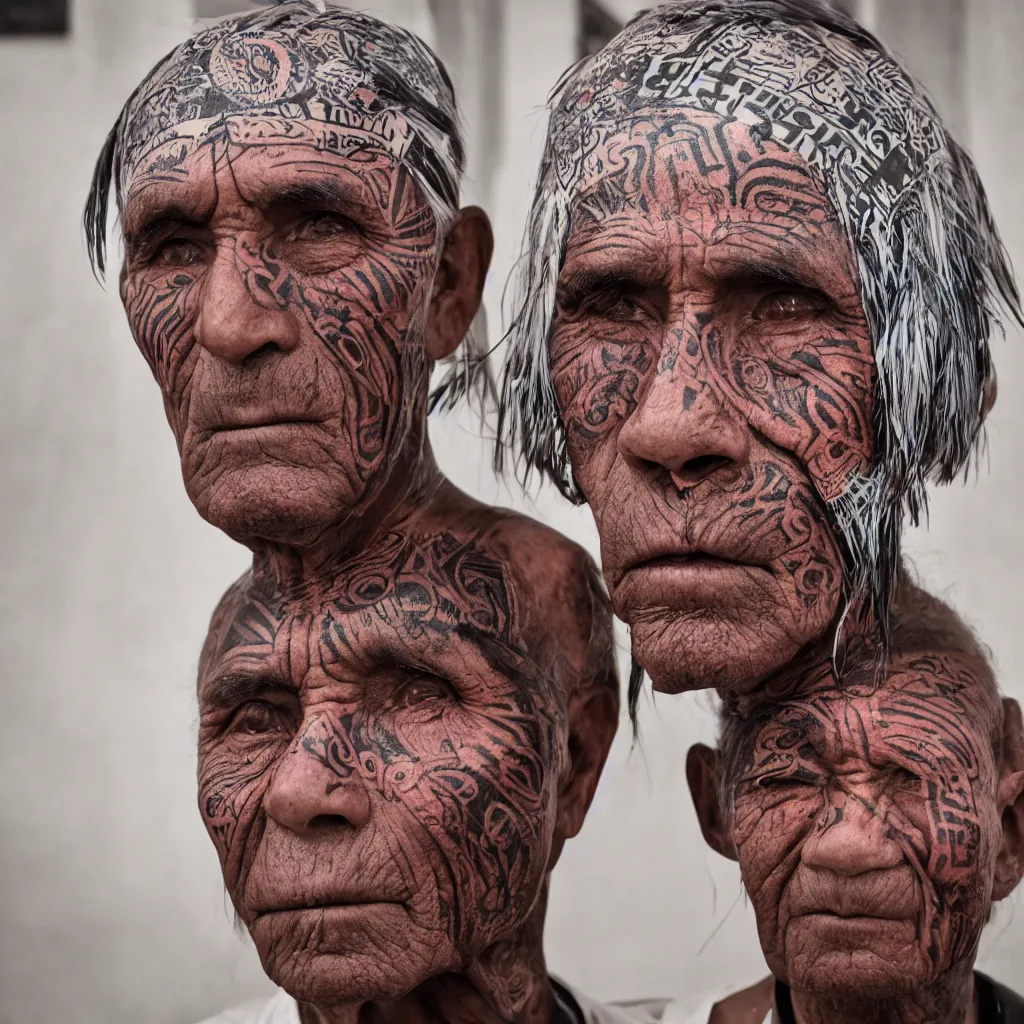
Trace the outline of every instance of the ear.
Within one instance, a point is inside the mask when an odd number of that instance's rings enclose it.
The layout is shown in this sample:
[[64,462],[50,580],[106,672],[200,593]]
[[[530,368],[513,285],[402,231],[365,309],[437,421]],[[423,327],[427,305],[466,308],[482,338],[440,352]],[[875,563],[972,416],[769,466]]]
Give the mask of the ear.
[[548,865],[549,872],[554,868],[566,840],[575,837],[580,831],[592,801],[618,725],[619,717],[619,700],[617,692],[612,686],[599,682],[577,691],[570,700],[568,749],[569,763],[559,790],[558,819]]
[[1003,754],[997,800],[1001,818],[1001,833],[999,850],[997,854],[993,887],[993,900],[998,901],[1010,895],[1024,876],[1024,726],[1019,705],[1015,700],[1003,698]]
[[493,250],[493,235],[487,214],[479,207],[467,207],[459,211],[449,232],[435,278],[426,336],[426,354],[434,362],[452,354],[464,338],[481,304],[484,285]]
[[729,825],[720,803],[718,755],[717,751],[703,744],[695,744],[688,752],[686,762],[686,776],[702,833],[708,845],[719,854],[731,860],[736,860],[737,856],[730,832]]

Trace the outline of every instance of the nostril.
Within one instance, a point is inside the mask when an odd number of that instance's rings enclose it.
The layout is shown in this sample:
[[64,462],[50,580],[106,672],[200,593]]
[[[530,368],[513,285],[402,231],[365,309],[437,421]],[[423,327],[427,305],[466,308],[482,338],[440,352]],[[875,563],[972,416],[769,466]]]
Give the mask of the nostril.
[[308,821],[306,828],[311,831],[342,827],[349,825],[348,819],[341,815],[331,814],[321,814],[315,816]]
[[241,362],[250,364],[258,362],[269,354],[280,350],[280,346],[275,341],[268,341],[245,356]]
[[704,455],[688,460],[671,473],[673,481],[677,487],[681,489],[694,486],[707,478],[717,471],[732,464],[733,460],[725,456],[717,455]]

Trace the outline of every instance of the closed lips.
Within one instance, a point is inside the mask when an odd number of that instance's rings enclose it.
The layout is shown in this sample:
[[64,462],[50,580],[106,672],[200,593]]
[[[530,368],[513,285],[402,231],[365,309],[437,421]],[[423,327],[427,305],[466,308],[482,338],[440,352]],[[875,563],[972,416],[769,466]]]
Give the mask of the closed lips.
[[816,875],[794,879],[789,888],[788,901],[791,916],[826,914],[842,918],[871,917],[893,920],[915,918],[920,908],[912,871],[907,867],[868,872],[862,875],[825,878]]

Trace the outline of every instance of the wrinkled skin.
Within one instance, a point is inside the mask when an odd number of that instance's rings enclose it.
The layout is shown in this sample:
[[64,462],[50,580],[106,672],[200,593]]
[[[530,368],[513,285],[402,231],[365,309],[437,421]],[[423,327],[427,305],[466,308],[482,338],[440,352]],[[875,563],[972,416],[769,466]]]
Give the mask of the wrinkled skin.
[[310,1019],[349,1020],[367,1002],[385,1018],[410,1019],[410,1008],[440,999],[452,1021],[466,1017],[468,993],[495,1019],[547,1020],[548,994],[540,942],[547,879],[564,841],[580,828],[615,729],[618,703],[607,603],[588,557],[534,524],[507,513],[504,519],[452,492],[446,529],[414,520],[338,571],[334,585],[297,603],[283,599],[271,575],[250,573],[224,598],[207,639],[200,671],[200,809],[222,862],[227,888],[271,978],[309,1007]]
[[697,747],[690,753],[688,772],[706,838],[717,850],[736,858],[756,915],[761,946],[773,974],[791,987],[794,1010],[801,1024],[823,1021],[963,1022],[972,1000],[972,963],[993,902],[1008,896],[1024,873],[1024,738],[1016,702],[1000,701],[973,656],[944,651],[896,655],[882,687],[852,685],[840,693],[826,671],[808,682],[806,692],[755,718],[732,777],[724,765],[726,798],[733,801],[731,816],[718,805],[711,750]]
[[[548,874],[583,820],[617,725],[618,700],[608,603],[595,567],[584,551],[536,523],[474,502],[443,479],[429,450],[425,410],[430,365],[455,352],[479,307],[493,240],[483,211],[437,209],[443,187],[429,204],[411,169],[428,181],[433,136],[415,137],[410,104],[443,136],[443,110],[424,99],[448,87],[407,39],[389,68],[381,54],[389,39],[369,18],[317,26],[300,10],[298,29],[197,44],[135,105],[127,134],[122,295],[136,342],[154,371],[180,451],[186,488],[202,516],[254,550],[254,569],[228,593],[215,615],[200,667],[199,807],[219,854],[227,888],[271,978],[299,1000],[303,1024],[437,1021],[548,1023],[553,1000],[541,949]],[[412,90],[409,108],[370,89],[369,66],[388,91]],[[321,119],[281,116],[301,106]]]
[[844,564],[823,503],[843,493],[847,480],[871,466],[873,356],[850,250],[823,191],[801,159],[736,121],[697,111],[641,115],[602,142],[605,172],[580,186],[558,290],[558,310],[551,343],[551,368],[576,480],[594,513],[601,540],[603,566],[616,613],[631,626],[634,656],[659,690],[752,689],[825,634],[839,608]]
[[[411,485],[424,442],[421,405],[431,359],[448,354],[461,340],[462,309],[451,310],[452,296],[443,290],[444,269],[432,213],[406,168],[385,151],[343,155],[321,150],[314,122],[273,122],[233,117],[222,131],[176,149],[174,175],[143,169],[133,178],[123,217],[127,253],[121,291],[134,337],[162,389],[167,416],[179,447],[186,490],[203,517],[244,543],[352,545],[362,518],[383,513]],[[489,229],[481,212],[463,211],[472,221],[489,260]],[[456,226],[448,240],[457,244],[465,227]],[[431,334],[427,321],[450,327]]]

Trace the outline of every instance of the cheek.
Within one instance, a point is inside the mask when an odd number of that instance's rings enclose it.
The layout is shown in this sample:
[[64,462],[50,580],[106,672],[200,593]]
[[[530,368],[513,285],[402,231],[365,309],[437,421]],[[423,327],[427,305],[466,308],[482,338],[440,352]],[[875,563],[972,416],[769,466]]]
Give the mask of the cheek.
[[571,460],[582,483],[589,477],[599,477],[595,463],[609,461],[614,455],[608,450],[614,443],[618,430],[635,409],[643,382],[653,366],[653,354],[649,345],[625,332],[609,332],[607,339],[595,340],[596,327],[584,324],[557,325],[552,344],[552,378],[568,441]]
[[782,893],[798,861],[801,847],[821,806],[820,795],[809,792],[804,796],[774,797],[769,791],[755,791],[743,797],[737,797],[733,820],[733,835],[744,884],[754,904],[759,920],[775,920]]
[[273,765],[287,748],[287,739],[248,743],[225,741],[209,745],[201,744],[198,775],[200,811],[207,830],[217,849],[229,890],[234,891],[239,880],[245,848],[271,778]]
[[121,295],[133,336],[159,385],[169,407],[174,410],[185,403],[195,350],[194,327],[198,317],[200,285],[195,277],[183,273],[170,277],[129,275],[122,288]]
[[440,854],[442,872],[451,878],[458,904],[478,910],[477,919],[464,918],[462,941],[479,941],[481,936],[500,932],[523,918],[532,906],[544,873],[553,824],[555,770],[540,750],[543,745],[535,720],[501,708],[481,715],[459,709],[425,720],[414,712],[389,716],[388,720],[367,717],[353,721],[352,740],[362,777],[388,801],[402,805],[429,835],[434,856]]
[[798,339],[753,339],[739,335],[733,340],[716,335],[710,354],[716,380],[754,427],[780,447],[793,453],[804,463],[820,497],[828,502],[842,495],[851,476],[869,472],[873,447],[871,434],[873,363],[867,336],[851,335],[819,335]]

